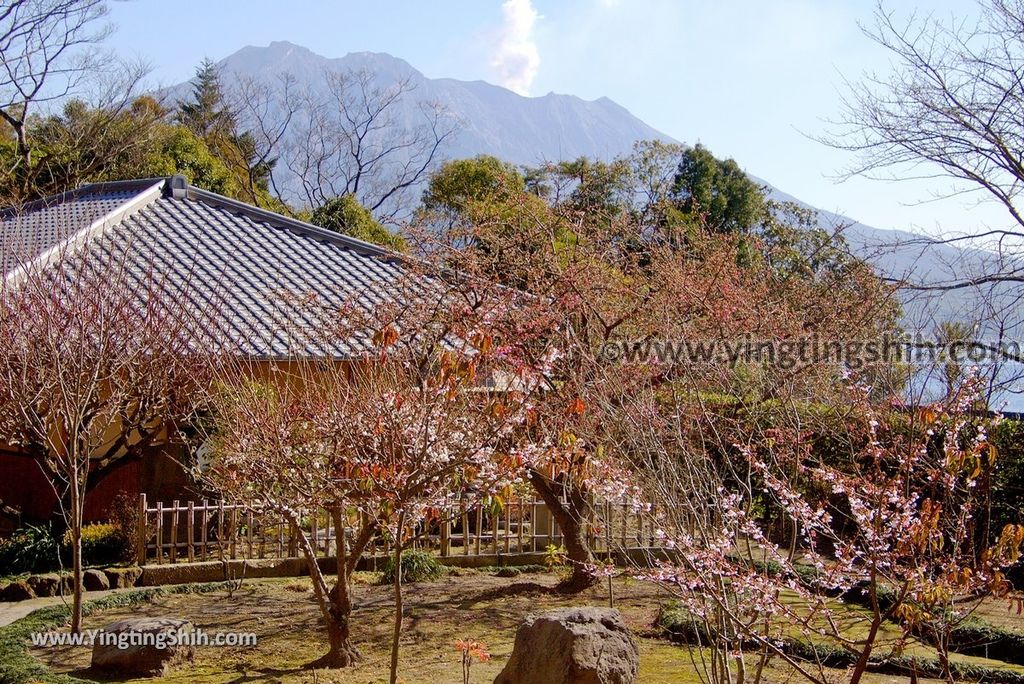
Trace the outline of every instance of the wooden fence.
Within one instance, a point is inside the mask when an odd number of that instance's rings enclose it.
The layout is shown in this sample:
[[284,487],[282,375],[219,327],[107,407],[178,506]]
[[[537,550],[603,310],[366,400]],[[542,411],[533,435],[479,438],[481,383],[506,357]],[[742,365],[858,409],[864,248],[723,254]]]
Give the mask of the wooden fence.
[[[139,565],[235,559],[277,559],[300,556],[300,532],[309,536],[319,556],[332,557],[337,553],[337,533],[326,510],[311,511],[302,518],[302,530],[297,530],[279,515],[253,507],[211,501],[158,503],[151,505],[144,494],[139,499],[136,555]],[[412,548],[430,550],[441,556],[493,556],[545,552],[550,544],[560,548],[564,542],[561,530],[543,502],[532,498],[513,498],[496,512],[477,507],[454,505],[430,521],[420,521],[413,528]],[[651,516],[638,514],[628,503],[598,502],[593,507],[594,515],[587,525],[587,533],[592,550],[598,553],[613,549],[653,547],[657,545]],[[378,535],[367,548],[366,555],[372,557],[387,556],[392,550],[387,535]]]

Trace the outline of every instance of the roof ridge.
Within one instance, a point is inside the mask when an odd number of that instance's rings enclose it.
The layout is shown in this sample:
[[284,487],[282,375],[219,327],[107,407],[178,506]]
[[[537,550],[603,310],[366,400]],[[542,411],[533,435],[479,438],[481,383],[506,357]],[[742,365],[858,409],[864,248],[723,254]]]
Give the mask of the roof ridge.
[[259,220],[279,225],[294,232],[325,240],[348,247],[363,254],[384,258],[388,260],[406,261],[408,256],[375,244],[365,241],[269,210],[265,209],[200,188],[189,184],[186,189],[187,197],[222,206]]
[[160,197],[167,178],[159,178],[89,184],[83,185],[73,190],[36,201],[41,203],[59,196],[64,201],[100,189],[108,189],[112,187],[128,187],[150,181],[156,181],[151,185],[86,226],[72,233],[30,260],[7,273],[4,277],[5,283],[16,285],[27,276],[28,269],[33,265],[46,266],[57,257],[103,233],[110,228],[118,224],[125,218],[151,203]]
[[151,177],[149,178],[84,183],[75,188],[43,197],[18,205],[13,205],[0,209],[0,218],[7,219],[25,213],[54,206],[82,196],[89,193],[123,189],[139,186],[147,189],[156,183],[166,181],[168,177]]

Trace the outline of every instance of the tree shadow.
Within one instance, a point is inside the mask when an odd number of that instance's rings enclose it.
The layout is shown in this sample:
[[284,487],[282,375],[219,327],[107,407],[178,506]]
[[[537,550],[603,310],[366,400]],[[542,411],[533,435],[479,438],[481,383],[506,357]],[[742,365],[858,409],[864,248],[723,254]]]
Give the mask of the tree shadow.
[[303,666],[299,667],[285,669],[269,668],[262,668],[255,670],[251,673],[244,672],[234,679],[228,681],[227,684],[244,684],[250,682],[277,682],[281,681],[283,677],[297,675],[309,670],[309,666]]
[[468,610],[480,603],[512,597],[527,597],[559,594],[559,590],[555,587],[533,582],[517,582],[504,586],[485,590],[459,603],[457,608]]

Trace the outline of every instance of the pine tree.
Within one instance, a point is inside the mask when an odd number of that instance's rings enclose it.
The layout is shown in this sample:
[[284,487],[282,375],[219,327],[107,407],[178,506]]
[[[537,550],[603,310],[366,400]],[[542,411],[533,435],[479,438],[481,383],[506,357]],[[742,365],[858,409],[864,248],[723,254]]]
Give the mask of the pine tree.
[[228,168],[234,181],[229,193],[258,205],[265,205],[270,201],[269,188],[270,175],[276,160],[263,158],[258,152],[255,138],[249,131],[241,131],[237,116],[230,106],[222,83],[218,66],[206,58],[196,70],[196,77],[191,100],[180,104],[177,120],[205,143],[214,156]]
[[193,95],[191,101],[180,103],[177,120],[209,143],[225,140],[233,136],[237,125],[235,117],[227,105],[218,67],[210,59],[204,59],[196,71],[196,82],[193,86]]

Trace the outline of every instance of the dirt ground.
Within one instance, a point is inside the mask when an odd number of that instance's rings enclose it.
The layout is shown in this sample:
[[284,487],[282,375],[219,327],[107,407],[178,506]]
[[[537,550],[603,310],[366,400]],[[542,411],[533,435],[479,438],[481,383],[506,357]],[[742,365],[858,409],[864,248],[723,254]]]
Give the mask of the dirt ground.
[[[208,633],[235,631],[256,633],[259,641],[257,647],[239,648],[198,647],[194,663],[177,667],[163,680],[177,684],[208,682],[240,684],[247,682],[372,683],[387,681],[393,615],[390,588],[361,583],[356,588],[355,637],[365,659],[357,667],[344,670],[309,670],[303,667],[327,649],[308,579],[250,581],[231,596],[224,592],[162,596],[150,603],[95,614],[86,619],[85,628],[96,628],[123,617],[152,616],[186,618]],[[507,579],[467,570],[434,582],[407,586],[401,658],[402,682],[440,684],[461,683],[460,656],[453,645],[456,639],[476,639],[489,646],[491,661],[472,665],[472,682],[492,682],[510,654],[517,625],[528,613],[568,605],[608,605],[607,586],[571,598],[551,591],[558,579],[554,574],[529,574]],[[660,603],[668,598],[654,586],[633,581],[615,582],[615,604],[638,637],[641,655],[640,683],[651,684],[700,682],[694,661],[700,653],[663,641],[652,628]],[[88,647],[33,650],[35,656],[57,670],[85,678],[95,678],[87,669],[90,655]],[[771,666],[766,682],[801,681],[780,664]],[[905,683],[907,678],[872,675],[869,684]],[[843,681],[843,671],[834,671],[834,681]]]

